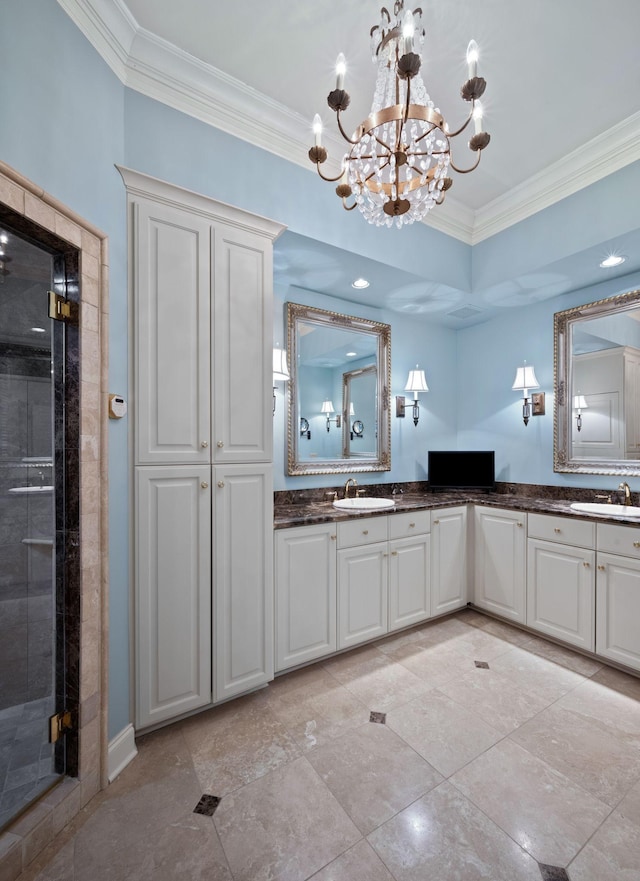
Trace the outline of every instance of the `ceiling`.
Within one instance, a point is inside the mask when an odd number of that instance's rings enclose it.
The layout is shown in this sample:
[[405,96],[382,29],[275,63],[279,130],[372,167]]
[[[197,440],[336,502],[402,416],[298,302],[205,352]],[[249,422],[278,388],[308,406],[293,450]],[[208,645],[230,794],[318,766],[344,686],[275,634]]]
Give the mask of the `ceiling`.
[[[640,158],[640,64],[638,60],[639,0],[618,0],[606,11],[599,0],[535,0],[521,4],[503,0],[422,0],[426,34],[422,73],[428,92],[453,129],[461,123],[468,108],[458,94],[466,75],[465,52],[471,37],[480,47],[479,73],[486,78],[485,127],[492,137],[478,169],[469,175],[456,175],[444,205],[431,212],[426,222],[472,245],[595,180],[601,175]],[[305,153],[312,142],[311,119],[319,111],[328,133],[336,126],[325,97],[334,86],[336,55],[343,50],[347,60],[346,86],[351,96],[351,106],[344,116],[346,127],[354,127],[369,114],[376,72],[370,56],[369,29],[379,21],[380,0],[322,0],[318,3],[250,0],[237,4],[195,0],[58,0],[126,83],[157,97],[143,81],[145,70],[152,70],[157,84],[159,67],[169,63],[174,81],[184,75],[210,95],[200,103],[193,88],[188,112],[313,170]],[[465,293],[429,285],[428,280],[362,260],[336,248],[326,249],[323,261],[318,244],[285,232],[275,255],[284,281],[361,302],[425,314],[459,327],[446,313],[465,304]],[[539,281],[525,278],[474,296],[484,314],[467,319],[472,323],[536,296]],[[353,276],[377,273],[379,291],[355,292],[349,287]],[[568,290],[566,278],[576,267],[558,267],[551,297]],[[461,144],[454,143],[453,161],[463,168],[476,158]],[[327,134],[324,142],[337,161],[341,158],[340,140]],[[640,267],[640,248],[634,239],[639,264],[626,263],[622,273]],[[167,102],[179,107],[175,91],[167,90]],[[604,243],[593,251],[593,260],[605,256]],[[599,280],[590,269],[588,284]],[[571,274],[571,288],[579,285]]]

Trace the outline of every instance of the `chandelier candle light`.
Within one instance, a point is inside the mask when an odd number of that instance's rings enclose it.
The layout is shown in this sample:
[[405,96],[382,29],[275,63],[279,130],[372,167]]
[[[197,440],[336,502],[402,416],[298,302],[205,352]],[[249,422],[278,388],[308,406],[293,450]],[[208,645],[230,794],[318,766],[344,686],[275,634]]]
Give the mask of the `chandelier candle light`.
[[[477,75],[478,47],[472,39],[467,50],[468,79],[461,88],[461,97],[472,105],[467,119],[457,131],[450,132],[447,123],[427,92],[420,73],[421,57],[419,53],[425,38],[421,8],[404,10],[404,0],[393,3],[395,22],[386,8],[381,8],[381,21],[371,29],[372,60],[378,64],[376,87],[369,117],[361,123],[350,138],[343,127],[341,115],[349,106],[350,96],[344,89],[346,66],[344,55],[340,52],[336,65],[336,88],[327,96],[329,107],[335,111],[339,131],[349,146],[342,160],[342,171],[337,177],[326,177],[320,167],[327,159],[327,151],[322,145],[322,121],[317,113],[313,120],[314,145],[309,151],[309,157],[324,180],[339,183],[335,190],[347,211],[357,207],[371,224],[397,227],[423,219],[433,206],[441,204],[453,181],[448,175],[449,168],[463,174],[474,170],[479,164],[481,152],[489,143],[490,135],[483,131],[480,99],[486,88],[486,81]],[[478,156],[471,168],[459,169],[451,159],[451,139],[465,131],[473,118],[474,132],[467,145]]]

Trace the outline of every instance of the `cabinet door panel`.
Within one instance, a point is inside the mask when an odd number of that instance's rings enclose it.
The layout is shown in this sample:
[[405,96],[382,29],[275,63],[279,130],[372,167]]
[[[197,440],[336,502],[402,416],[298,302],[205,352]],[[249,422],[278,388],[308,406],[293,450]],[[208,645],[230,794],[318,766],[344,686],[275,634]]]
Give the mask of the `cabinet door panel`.
[[276,670],[280,671],[334,652],[336,647],[336,527],[332,523],[315,527],[302,527],[297,529],[277,530],[275,546],[276,554]]
[[132,262],[134,296],[135,358],[135,444],[137,464],[205,463],[209,461],[210,421],[210,225],[203,219],[176,208],[144,200],[134,204],[134,254]]
[[214,661],[215,700],[219,701],[264,684],[273,678],[273,506],[271,466],[218,466],[213,469],[214,475]]
[[590,651],[594,650],[595,552],[529,538],[528,547],[527,609],[527,625],[542,632]]
[[345,648],[384,634],[387,630],[388,575],[387,554],[389,545],[385,542],[364,547],[357,547],[338,551],[338,648]]
[[389,630],[393,630],[411,625],[427,619],[430,613],[430,535],[423,535],[412,538],[395,540],[389,544]]
[[504,617],[523,623],[525,619],[525,532],[526,514],[500,509],[484,509],[476,508],[475,517],[476,570],[475,599],[476,604]]
[[245,231],[232,228],[215,227],[213,247],[215,263],[213,297],[213,419],[214,461],[218,464],[237,462],[266,462],[271,460],[273,427],[272,404],[272,348],[272,242]]
[[135,600],[136,642],[136,726],[145,727],[179,715],[211,702],[211,594],[210,561],[211,499],[209,487],[210,470],[208,466],[164,466],[160,468],[138,468],[136,475],[136,595]]
[[638,626],[640,619],[640,562],[631,559],[602,553],[598,553],[597,589],[596,646],[596,653],[640,671],[640,630]]
[[432,568],[431,591],[431,615],[435,616],[449,612],[466,605],[468,596],[467,583],[467,507],[457,507],[449,509],[443,509],[432,512]]

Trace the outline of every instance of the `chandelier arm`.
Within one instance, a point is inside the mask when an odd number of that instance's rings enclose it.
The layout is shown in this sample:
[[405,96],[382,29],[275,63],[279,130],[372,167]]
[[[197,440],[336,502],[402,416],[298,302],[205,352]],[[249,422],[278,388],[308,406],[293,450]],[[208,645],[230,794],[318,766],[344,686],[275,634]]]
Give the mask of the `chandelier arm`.
[[329,177],[324,175],[321,170],[319,163],[316,163],[319,176],[326,182],[335,182],[341,179],[344,173],[343,171],[335,177]]
[[353,209],[357,207],[357,202],[354,201],[352,205],[347,205],[346,202],[346,198],[342,198],[343,207],[346,211],[350,211],[355,210]]
[[346,133],[342,125],[340,117],[340,110],[336,110],[336,117],[339,130],[345,140],[349,143],[353,145],[357,145],[360,139],[352,140]]
[[430,128],[417,138],[416,137],[415,143],[417,143],[430,134],[438,127],[436,125],[432,123]]
[[447,137],[451,138],[455,137],[463,132],[467,127],[471,121],[473,117],[473,105],[472,109],[467,119],[461,127],[457,131],[447,133]]
[[474,170],[478,167],[480,161],[481,155],[481,151],[478,151],[478,156],[476,162],[470,167],[466,169],[460,169],[454,164],[452,160],[450,160],[450,166],[458,173],[462,174],[466,174]]

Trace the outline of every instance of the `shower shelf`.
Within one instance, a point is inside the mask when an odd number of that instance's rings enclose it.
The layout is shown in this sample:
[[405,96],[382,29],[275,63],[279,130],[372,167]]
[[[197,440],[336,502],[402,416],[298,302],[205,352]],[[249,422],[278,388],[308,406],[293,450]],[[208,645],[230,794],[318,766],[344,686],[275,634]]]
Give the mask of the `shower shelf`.
[[54,486],[38,485],[33,486],[15,487],[8,490],[9,493],[14,494],[32,494],[53,493]]
[[33,546],[40,546],[53,548],[55,542],[51,539],[37,538],[25,538],[21,540],[22,544]]

